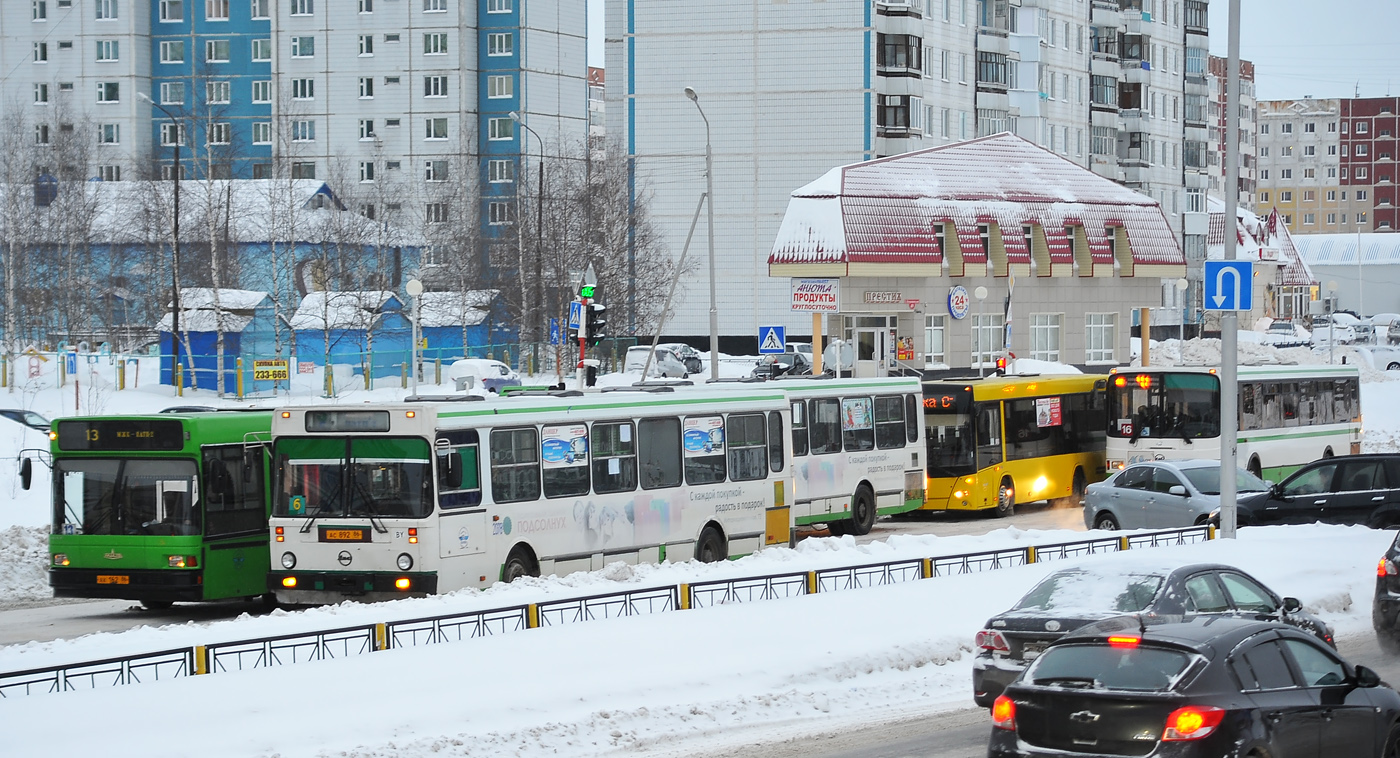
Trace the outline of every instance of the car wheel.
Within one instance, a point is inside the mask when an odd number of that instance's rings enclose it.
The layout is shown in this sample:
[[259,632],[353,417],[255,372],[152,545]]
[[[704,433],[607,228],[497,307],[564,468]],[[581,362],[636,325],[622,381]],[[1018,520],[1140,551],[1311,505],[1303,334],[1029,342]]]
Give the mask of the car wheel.
[[1395,370],[1400,369],[1400,362],[1396,362],[1392,361],[1386,366],[1386,370]]
[[1015,507],[1015,492],[1012,480],[1008,478],[1004,478],[999,486],[995,513],[995,517],[1002,518],[1013,516]]
[[1384,749],[1382,753],[1383,758],[1400,758],[1400,724],[1396,724],[1391,727],[1390,731],[1385,743]]
[[1095,519],[1093,528],[1096,530],[1109,531],[1114,531],[1119,530],[1120,526],[1116,518],[1110,513],[1105,512],[1097,515]]
[[859,537],[868,534],[872,529],[876,519],[876,505],[874,495],[868,487],[863,485],[858,488],[852,501],[850,531]]
[[1062,507],[1071,508],[1075,508],[1080,507],[1082,499],[1084,499],[1087,485],[1082,469],[1076,469],[1073,477],[1071,493],[1068,497],[1057,498],[1052,501],[1052,505],[1058,508]]
[[713,527],[706,527],[702,532],[696,545],[695,554],[696,559],[704,563],[715,563],[727,559],[727,551],[721,536]]

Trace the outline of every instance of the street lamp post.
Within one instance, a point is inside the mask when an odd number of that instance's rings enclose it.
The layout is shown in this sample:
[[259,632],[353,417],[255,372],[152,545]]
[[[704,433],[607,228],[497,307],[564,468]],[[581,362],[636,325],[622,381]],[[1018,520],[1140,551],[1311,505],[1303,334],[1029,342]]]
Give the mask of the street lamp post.
[[179,228],[180,220],[180,176],[181,170],[180,155],[181,125],[179,120],[164,107],[156,102],[146,93],[137,93],[139,98],[147,102],[167,116],[176,126],[174,145],[174,165],[171,178],[174,182],[173,197],[174,212],[173,219],[172,272],[172,338],[173,345],[172,384],[176,385],[176,393],[182,396],[183,382],[179,368],[180,362],[180,303],[179,282],[180,248]]
[[718,380],[718,314],[716,300],[716,279],[714,201],[712,159],[712,147],[709,121],[699,103],[697,93],[692,87],[684,87],[684,93],[696,106],[705,124],[706,136],[705,154],[706,164],[706,190],[710,309],[709,314],[710,340],[710,368],[711,380]]
[[533,327],[535,336],[534,361],[538,371],[539,357],[539,344],[543,335],[543,315],[544,311],[543,300],[542,269],[542,213],[543,205],[542,200],[545,176],[543,140],[538,133],[526,124],[518,112],[511,111],[510,118],[536,137],[540,147],[539,175],[537,190],[537,241],[534,264],[535,271],[536,311]]

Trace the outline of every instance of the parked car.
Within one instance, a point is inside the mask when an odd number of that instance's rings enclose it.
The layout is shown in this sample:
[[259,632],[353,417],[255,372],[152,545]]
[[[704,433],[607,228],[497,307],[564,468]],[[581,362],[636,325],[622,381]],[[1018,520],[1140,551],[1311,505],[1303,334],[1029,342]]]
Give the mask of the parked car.
[[628,348],[624,360],[623,371],[627,373],[641,373],[646,369],[646,377],[686,378],[689,372],[684,361],[670,349],[658,346],[649,368],[647,368],[647,358],[651,350],[650,346],[639,345]]
[[[1182,527],[1205,523],[1220,504],[1220,461],[1211,459],[1142,462],[1128,466],[1105,481],[1088,485],[1083,502],[1083,514],[1086,528],[1103,530]],[[1267,492],[1270,484],[1244,469],[1237,469],[1236,485],[1238,493]]]
[[[1400,454],[1364,454],[1325,458],[1306,465],[1266,491],[1241,495],[1237,503],[1237,525],[1296,524],[1318,522],[1342,524],[1361,524],[1376,528],[1394,528],[1400,525]],[[1211,521],[1218,524],[1218,511],[1211,514]]]
[[456,385],[458,391],[480,389],[498,394],[503,387],[522,386],[522,380],[520,375],[503,362],[491,359],[465,358],[452,362],[447,371],[447,375]]
[[1289,321],[1283,320],[1275,320],[1268,327],[1265,333],[1261,337],[1261,342],[1278,347],[1295,347],[1310,344],[1311,334],[1308,330]]
[[693,347],[684,343],[667,343],[658,345],[658,348],[665,348],[669,350],[684,363],[688,374],[701,374],[704,370],[703,355]]
[[0,416],[33,429],[48,432],[51,426],[51,421],[34,412],[20,409],[0,409]]
[[[1344,314],[1333,314],[1329,316],[1321,316],[1314,318],[1311,332],[1313,345],[1340,344],[1353,344],[1356,340],[1356,333],[1354,328],[1346,324],[1343,319],[1352,318]],[[1334,344],[1333,339],[1334,331],[1336,336]]]
[[1388,342],[1388,333],[1389,327],[1393,324],[1400,323],[1400,313],[1379,313],[1370,317],[1366,320],[1371,326],[1374,341],[1379,344],[1384,341]]
[[974,702],[989,708],[1004,688],[1053,641],[1086,624],[1124,614],[1151,616],[1193,614],[1279,620],[1309,632],[1327,644],[1335,647],[1331,627],[1303,610],[1295,598],[1282,598],[1243,571],[1223,564],[1195,564],[1172,568],[1126,568],[1116,565],[1063,569],[1043,579],[1006,612],[992,617],[975,637],[974,647],[979,650],[973,662]]
[[1379,648],[1392,655],[1400,652],[1400,532],[1377,565],[1377,577],[1372,609],[1372,620]]
[[789,375],[794,376],[811,374],[811,361],[801,353],[789,351],[783,353],[765,355],[758,361],[751,375],[755,377],[775,378],[779,376]]
[[1387,343],[1391,345],[1400,345],[1400,321],[1392,323],[1387,329],[1386,336]]
[[993,706],[988,758],[1130,755],[1199,758],[1229,756],[1356,756],[1393,758],[1399,749],[1400,694],[1383,684],[1378,674],[1364,666],[1350,664],[1313,637],[1282,624],[1240,619],[1122,617],[1090,625],[1051,644]]

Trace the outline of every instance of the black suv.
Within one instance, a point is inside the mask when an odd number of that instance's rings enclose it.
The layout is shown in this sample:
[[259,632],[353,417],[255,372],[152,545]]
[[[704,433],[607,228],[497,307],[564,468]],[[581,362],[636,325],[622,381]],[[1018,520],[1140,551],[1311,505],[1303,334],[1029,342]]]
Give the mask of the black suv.
[[1400,533],[1377,565],[1377,577],[1372,612],[1373,627],[1376,633],[1378,645],[1381,649],[1391,654],[1400,653]]
[[[1264,493],[1240,494],[1237,507],[1237,524],[1244,525],[1298,524],[1316,522],[1365,525],[1374,528],[1392,528],[1400,524],[1400,454],[1363,454],[1326,458],[1306,465]],[[1218,523],[1218,512],[1212,515],[1212,522]]]

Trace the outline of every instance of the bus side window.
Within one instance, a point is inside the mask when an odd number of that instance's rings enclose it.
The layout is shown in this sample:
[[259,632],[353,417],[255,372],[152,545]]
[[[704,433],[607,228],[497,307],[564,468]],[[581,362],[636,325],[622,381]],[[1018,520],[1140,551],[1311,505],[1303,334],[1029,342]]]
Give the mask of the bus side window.
[[921,401],[913,394],[905,395],[905,411],[904,409],[907,442],[916,443],[918,439],[922,415],[920,411]]
[[539,499],[541,491],[538,433],[534,427],[516,429],[492,430],[490,437],[491,481],[493,499],[498,503],[522,502]]
[[768,440],[769,466],[772,472],[776,473],[784,471],[785,464],[783,427],[781,412],[771,411],[768,415]]
[[591,431],[591,440],[593,467],[594,492],[601,494],[633,491],[637,488],[638,464],[636,442],[633,432],[633,424],[629,421],[616,422],[594,422]]
[[679,419],[674,417],[642,419],[638,424],[638,464],[642,489],[654,489],[680,486],[682,479],[681,423]]
[[205,477],[203,497],[206,533],[212,536],[261,531],[265,525],[264,475],[260,464],[254,476],[246,481],[241,475],[234,475],[233,471],[240,471],[243,464],[243,447],[239,445],[205,446],[202,451],[205,465]]
[[1250,383],[1240,383],[1240,420],[1239,427],[1240,431],[1258,429],[1258,416],[1256,400],[1257,385]]
[[765,419],[762,413],[751,414],[730,414],[726,420],[726,444],[728,451],[729,478],[734,481],[741,481],[762,479],[767,476],[767,449]]
[[836,398],[812,399],[808,406],[809,414],[808,419],[811,442],[810,448],[811,454],[825,454],[841,452],[841,417],[840,400]]
[[809,442],[805,401],[798,400],[791,403],[792,423],[792,440],[794,457],[805,456],[809,453]]
[[[482,499],[480,480],[479,449],[479,436],[475,429],[469,430],[447,431],[439,434],[439,442],[446,441],[449,446],[445,451],[439,448],[438,458],[439,486],[438,505],[442,508],[470,507],[480,504]],[[446,476],[449,459],[453,459],[459,481],[449,482]]]
[[842,398],[841,405],[844,448],[848,452],[874,449],[875,445],[872,400],[868,397],[857,397],[855,398]]
[[686,417],[683,442],[685,461],[685,479],[687,484],[693,485],[723,482],[726,477],[726,434],[722,417],[718,416]]
[[881,449],[902,448],[905,444],[904,402],[900,396],[874,397],[875,411],[875,437],[876,447]]

